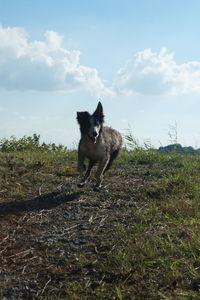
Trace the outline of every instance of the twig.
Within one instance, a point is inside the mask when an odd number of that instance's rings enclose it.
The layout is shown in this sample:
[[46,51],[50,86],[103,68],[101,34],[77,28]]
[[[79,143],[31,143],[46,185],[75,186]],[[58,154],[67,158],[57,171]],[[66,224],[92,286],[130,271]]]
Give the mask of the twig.
[[25,250],[21,252],[14,254],[6,258],[13,258],[13,257],[22,255],[25,256],[29,254],[30,254],[31,250],[32,249],[27,249],[29,250]]
[[38,194],[39,192],[39,196],[43,195],[42,194],[41,190],[43,185],[43,184],[39,187]]
[[7,235],[0,243],[0,245],[4,243],[9,237],[9,235]]
[[24,266],[22,272],[23,275],[25,272],[26,267],[27,269],[28,264]]
[[46,283],[41,293],[41,296],[43,294],[48,285],[51,281],[51,277]]
[[89,223],[90,225],[93,221],[93,215],[91,215],[89,219]]
[[6,246],[5,248],[3,248],[0,252],[0,254],[4,252],[7,248]]
[[101,227],[106,219],[109,217],[107,216],[106,216],[102,218],[99,224],[99,227]]
[[79,224],[77,224],[75,225],[65,229],[63,233],[59,235],[62,236],[66,234],[66,232],[70,231],[70,230],[75,228],[81,225]]

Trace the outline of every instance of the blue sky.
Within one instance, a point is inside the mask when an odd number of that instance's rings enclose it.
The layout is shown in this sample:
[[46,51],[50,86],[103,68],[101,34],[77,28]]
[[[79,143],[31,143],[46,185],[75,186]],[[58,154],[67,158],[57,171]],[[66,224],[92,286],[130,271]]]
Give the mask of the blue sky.
[[114,127],[123,133],[131,126],[134,136],[142,142],[148,140],[155,146],[170,144],[169,132],[172,125],[177,124],[178,142],[200,148],[200,120],[199,116],[200,106],[200,2],[193,0],[122,0],[78,0],[47,0],[18,0],[0,0],[0,138],[14,136],[18,137],[38,133],[44,141],[64,144],[71,148],[76,147],[79,139],[79,131],[76,120],[76,111],[86,110],[93,112],[100,99],[104,107],[107,125]]

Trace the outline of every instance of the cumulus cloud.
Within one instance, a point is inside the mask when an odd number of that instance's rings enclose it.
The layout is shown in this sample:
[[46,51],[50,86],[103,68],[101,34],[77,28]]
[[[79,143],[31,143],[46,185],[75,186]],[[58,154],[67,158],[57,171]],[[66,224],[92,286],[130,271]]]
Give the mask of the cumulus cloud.
[[62,47],[63,36],[56,32],[52,31],[46,32],[44,41],[30,41],[27,32],[21,28],[6,28],[0,27],[0,87],[9,90],[18,90],[59,91],[68,92],[83,87],[98,95],[106,94],[107,95],[112,94],[112,91],[106,87],[103,81],[99,76],[97,70],[80,64],[80,51],[76,50],[70,51]]
[[177,64],[174,58],[174,54],[169,52],[167,49],[163,48],[158,54],[149,49],[139,52],[130,60],[127,63],[123,68],[119,69],[113,85],[114,90],[119,94],[132,95],[173,95],[191,93],[200,93],[200,61],[195,61],[182,64]]
[[105,96],[118,95],[172,95],[192,93],[200,93],[200,61],[187,62],[183,64],[177,64],[173,54],[164,48],[158,53],[154,52],[149,48],[135,54],[118,72],[111,87],[107,87],[104,80],[100,77],[96,69],[80,64],[80,58],[81,54],[79,50],[69,50],[63,47],[63,36],[57,32],[51,31],[46,32],[42,41],[31,41],[26,31],[22,28],[15,27],[9,28],[0,27],[0,88],[8,90],[56,91],[67,92],[76,90],[80,88],[86,89],[98,96],[107,95]]

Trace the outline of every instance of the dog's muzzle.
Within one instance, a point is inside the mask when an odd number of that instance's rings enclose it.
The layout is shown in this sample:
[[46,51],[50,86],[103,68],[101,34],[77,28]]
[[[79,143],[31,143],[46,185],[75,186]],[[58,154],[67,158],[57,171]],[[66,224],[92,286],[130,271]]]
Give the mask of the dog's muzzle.
[[93,135],[89,135],[89,137],[92,142],[92,143],[96,143],[98,137],[98,133],[97,132],[93,132]]

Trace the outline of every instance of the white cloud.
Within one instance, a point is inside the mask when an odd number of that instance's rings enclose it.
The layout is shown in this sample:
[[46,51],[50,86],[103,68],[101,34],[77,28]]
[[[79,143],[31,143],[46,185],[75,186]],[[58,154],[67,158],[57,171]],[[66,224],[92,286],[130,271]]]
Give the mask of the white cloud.
[[44,41],[36,41],[30,42],[27,34],[25,30],[20,28],[6,28],[0,27],[0,88],[11,90],[18,90],[61,91],[66,92],[74,90],[80,87],[83,87],[98,95],[106,94],[112,94],[111,90],[105,87],[104,83],[98,74],[97,70],[80,64],[80,51],[76,50],[70,51],[62,47],[63,36],[53,31],[46,32]]
[[169,52],[167,49],[163,48],[159,53],[155,53],[150,49],[146,49],[134,55],[132,59],[128,61],[126,65],[118,71],[118,73],[114,81],[113,87],[117,94],[133,95],[135,94],[146,95],[172,95],[192,93],[200,93],[200,62],[198,61],[189,62],[184,64],[177,64],[174,58],[174,54]]
[[81,54],[79,50],[70,51],[62,46],[63,36],[56,32],[52,31],[45,32],[44,41],[30,41],[27,32],[22,28],[13,27],[9,28],[0,27],[0,88],[8,90],[21,90],[52,91],[69,92],[82,88],[86,89],[98,96],[106,95],[107,96],[123,94],[124,95],[172,95],[192,93],[200,93],[200,61],[187,62],[183,64],[177,64],[174,58],[174,54],[164,48],[158,53],[154,52],[149,48],[137,53],[128,61],[126,65],[119,70],[113,82],[112,87],[106,87],[105,83],[100,77],[96,69],[80,64],[80,57]]

